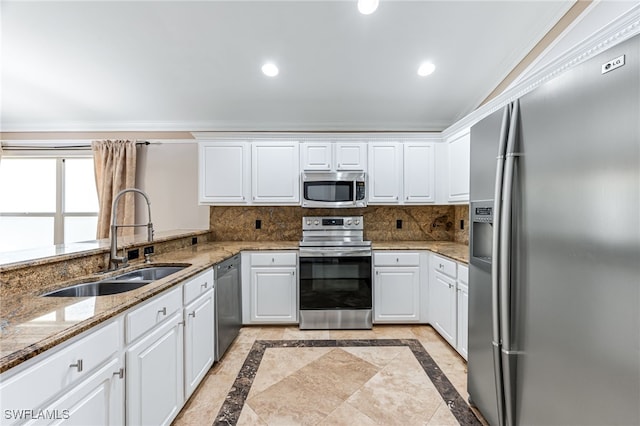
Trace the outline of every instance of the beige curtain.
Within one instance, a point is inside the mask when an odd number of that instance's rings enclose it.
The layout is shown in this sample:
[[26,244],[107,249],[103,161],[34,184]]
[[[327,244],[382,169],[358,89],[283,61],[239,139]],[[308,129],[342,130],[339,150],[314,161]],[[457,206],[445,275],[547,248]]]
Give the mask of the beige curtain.
[[[124,189],[135,187],[136,164],[136,141],[122,140],[92,141],[92,149],[94,158],[95,174],[99,204],[97,239],[110,238],[110,232],[112,204],[118,192]],[[121,197],[118,203],[117,224],[135,224],[135,202],[133,193],[129,193]],[[119,228],[118,235],[133,235],[134,228]]]

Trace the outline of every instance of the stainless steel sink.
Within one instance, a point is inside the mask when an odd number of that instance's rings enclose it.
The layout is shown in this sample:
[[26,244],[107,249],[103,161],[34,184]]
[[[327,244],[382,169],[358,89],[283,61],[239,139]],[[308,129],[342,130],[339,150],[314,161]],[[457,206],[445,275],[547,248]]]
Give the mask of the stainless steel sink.
[[118,294],[139,288],[177,272],[185,268],[190,265],[180,265],[178,266],[153,266],[140,269],[107,278],[99,281],[95,281],[78,284],[43,294],[42,297],[88,297]]
[[160,279],[179,271],[185,268],[185,266],[157,266],[155,267],[148,267],[132,271],[109,279],[109,281],[119,281],[117,282],[126,281],[152,281]]

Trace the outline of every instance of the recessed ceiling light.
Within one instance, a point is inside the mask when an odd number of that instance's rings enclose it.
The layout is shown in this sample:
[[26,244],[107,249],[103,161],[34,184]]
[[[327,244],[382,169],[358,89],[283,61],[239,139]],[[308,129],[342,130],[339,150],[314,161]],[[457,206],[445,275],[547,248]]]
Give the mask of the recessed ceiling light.
[[423,62],[419,67],[417,72],[419,76],[423,76],[421,77],[427,76],[433,73],[435,69],[435,65],[433,63],[427,62]]
[[262,66],[261,70],[266,76],[273,77],[278,75],[279,71],[278,67],[275,64],[271,63],[266,63]]
[[379,0],[358,0],[358,9],[361,14],[368,15],[374,12],[377,8],[379,4]]

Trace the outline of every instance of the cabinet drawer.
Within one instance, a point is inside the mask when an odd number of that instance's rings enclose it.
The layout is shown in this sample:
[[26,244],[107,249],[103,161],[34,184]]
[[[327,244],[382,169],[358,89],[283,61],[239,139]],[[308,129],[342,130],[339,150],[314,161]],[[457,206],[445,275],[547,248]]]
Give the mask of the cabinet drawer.
[[274,253],[264,252],[266,253],[251,253],[251,266],[296,266],[296,252],[290,252],[286,253],[282,252]]
[[213,269],[209,269],[194,277],[184,284],[184,303],[187,304],[195,299],[202,294],[212,289],[214,285],[214,278]]
[[419,266],[419,253],[411,252],[374,252],[374,266]]
[[141,307],[126,315],[126,342],[130,343],[168,318],[174,313],[182,309],[182,285],[161,296],[151,299],[148,303]]
[[468,284],[468,266],[460,264],[458,264],[458,277],[459,281]]
[[0,402],[3,414],[5,410],[40,409],[42,405],[72,384],[90,376],[93,371],[120,350],[120,321],[116,320],[94,331],[90,331],[88,335],[73,343],[59,350],[53,349],[40,355],[34,365],[9,378],[3,377],[0,387]]
[[432,258],[432,268],[456,279],[456,262],[441,256],[433,255]]

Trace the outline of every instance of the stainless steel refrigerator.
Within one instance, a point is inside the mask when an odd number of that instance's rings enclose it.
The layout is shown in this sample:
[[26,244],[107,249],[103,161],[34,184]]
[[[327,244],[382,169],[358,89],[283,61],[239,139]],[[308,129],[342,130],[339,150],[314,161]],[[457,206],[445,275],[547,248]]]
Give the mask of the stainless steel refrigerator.
[[492,425],[640,425],[640,36],[636,36],[563,73],[473,126],[471,131],[469,327],[468,386],[469,399]]

